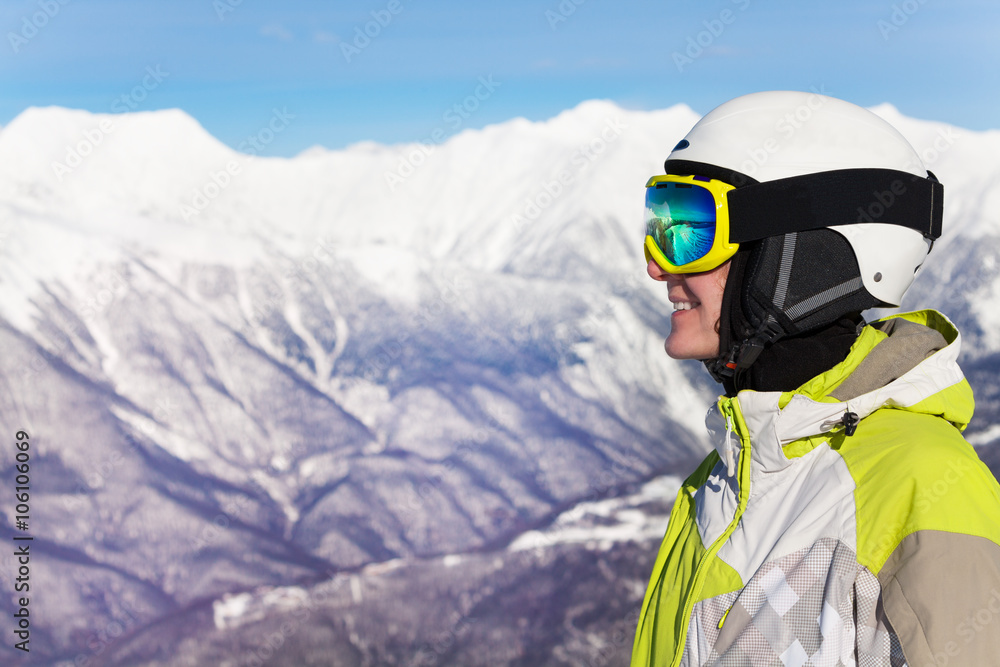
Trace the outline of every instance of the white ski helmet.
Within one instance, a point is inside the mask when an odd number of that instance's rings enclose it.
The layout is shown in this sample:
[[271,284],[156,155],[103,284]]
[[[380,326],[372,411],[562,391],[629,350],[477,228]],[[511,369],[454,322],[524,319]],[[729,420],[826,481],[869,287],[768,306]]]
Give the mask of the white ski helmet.
[[774,91],[742,95],[707,113],[676,146],[665,161],[666,174],[712,177],[737,187],[727,194],[731,242],[740,243],[743,264],[737,285],[744,326],[722,342],[719,363],[708,365],[717,377],[751,365],[765,345],[784,337],[814,330],[844,315],[879,306],[898,306],[942,228],[943,186],[923,166],[915,150],[892,125],[862,107],[817,93]]

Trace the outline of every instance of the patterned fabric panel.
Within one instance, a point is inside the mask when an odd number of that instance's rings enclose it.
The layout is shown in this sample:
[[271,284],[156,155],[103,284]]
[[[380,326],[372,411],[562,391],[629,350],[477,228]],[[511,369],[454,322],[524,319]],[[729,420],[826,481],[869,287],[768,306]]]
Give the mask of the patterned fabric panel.
[[897,638],[885,622],[880,601],[880,588],[876,578],[857,563],[854,551],[835,539],[823,538],[807,548],[764,564],[742,590],[697,603],[693,611],[681,666],[765,667],[906,667]]

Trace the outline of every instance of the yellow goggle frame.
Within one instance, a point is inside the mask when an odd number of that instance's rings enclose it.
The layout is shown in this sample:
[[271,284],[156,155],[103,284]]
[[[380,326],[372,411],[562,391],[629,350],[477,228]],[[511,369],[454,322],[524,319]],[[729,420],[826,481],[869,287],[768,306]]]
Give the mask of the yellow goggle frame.
[[[652,259],[666,272],[680,274],[704,272],[718,267],[733,256],[739,248],[739,243],[729,243],[729,210],[725,195],[735,187],[719,180],[696,176],[662,175],[651,177],[646,184],[647,192],[646,202],[647,230],[644,247],[647,263]],[[684,184],[706,190],[711,194],[715,203],[714,212],[715,222],[714,233],[710,250],[694,260],[678,266],[670,261],[653,236],[649,234],[650,216],[655,214],[649,205],[651,194],[648,189],[664,183]]]

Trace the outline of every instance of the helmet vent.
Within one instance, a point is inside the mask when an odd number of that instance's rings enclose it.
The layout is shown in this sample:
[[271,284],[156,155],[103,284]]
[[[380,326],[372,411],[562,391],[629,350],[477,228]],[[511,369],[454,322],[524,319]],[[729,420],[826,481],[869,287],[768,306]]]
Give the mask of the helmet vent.
[[876,272],[874,276],[874,281],[876,282],[880,282],[882,278],[882,276],[881,272]]

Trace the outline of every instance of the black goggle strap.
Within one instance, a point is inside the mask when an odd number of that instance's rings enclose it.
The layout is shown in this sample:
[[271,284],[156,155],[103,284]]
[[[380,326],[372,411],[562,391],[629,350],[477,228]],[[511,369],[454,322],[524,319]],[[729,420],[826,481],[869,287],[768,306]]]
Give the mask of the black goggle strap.
[[943,187],[929,171],[928,179],[897,170],[871,168],[835,170],[747,185],[727,193],[731,224],[730,242],[741,243],[783,234],[848,224],[869,223],[895,224],[915,230],[932,241],[941,236],[943,211]]

